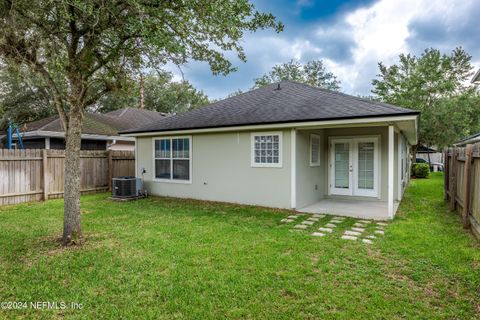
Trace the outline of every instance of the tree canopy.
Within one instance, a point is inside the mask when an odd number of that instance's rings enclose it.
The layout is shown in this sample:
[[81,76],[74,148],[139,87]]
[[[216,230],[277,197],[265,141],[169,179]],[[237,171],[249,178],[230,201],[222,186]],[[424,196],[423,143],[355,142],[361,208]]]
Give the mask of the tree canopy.
[[93,1],[73,0],[39,0],[34,3],[28,0],[2,0],[0,7],[0,57],[5,64],[25,68],[39,76],[47,90],[65,129],[66,154],[65,161],[64,224],[63,240],[65,244],[82,242],[80,222],[80,147],[83,116],[86,109],[94,105],[106,94],[125,87],[144,68],[157,68],[168,62],[182,64],[190,60],[206,61],[214,74],[226,74],[236,69],[226,57],[226,52],[232,52],[245,62],[246,57],[240,42],[245,33],[266,28],[273,28],[279,32],[284,28],[272,14],[259,12],[248,0],[147,1],[131,0]]
[[[181,113],[208,104],[209,100],[206,94],[201,91],[196,89],[191,83],[186,80],[178,81],[173,81],[173,75],[169,72],[161,71],[151,72],[143,77],[144,95],[144,108],[160,112],[171,113]],[[100,112],[106,112],[126,107],[138,107],[140,104],[140,81],[135,81],[131,87],[126,90],[112,92],[99,100],[95,109]]]
[[336,91],[340,90],[340,82],[335,75],[327,70],[322,60],[313,60],[303,64],[293,59],[288,62],[280,64],[274,66],[270,72],[258,78],[254,79],[254,88],[262,87],[268,84],[275,83],[284,80],[289,80],[308,84],[317,87]]
[[457,140],[479,129],[479,114],[474,105],[478,105],[478,91],[467,83],[472,74],[471,56],[461,48],[457,48],[448,55],[442,54],[439,50],[431,48],[426,50],[419,56],[408,54],[400,54],[398,63],[388,67],[380,62],[378,78],[372,81],[374,87],[372,91],[381,101],[412,109],[421,111],[419,130],[419,143],[429,146],[434,145],[441,148],[451,144]]

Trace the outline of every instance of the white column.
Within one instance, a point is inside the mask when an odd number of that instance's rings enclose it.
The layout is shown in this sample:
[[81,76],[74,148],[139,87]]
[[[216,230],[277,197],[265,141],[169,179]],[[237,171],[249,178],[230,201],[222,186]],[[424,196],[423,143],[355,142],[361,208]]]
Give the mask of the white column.
[[291,146],[290,150],[291,156],[291,207],[293,209],[297,208],[296,207],[296,129],[292,127],[291,132]]
[[46,137],[45,140],[45,149],[50,149],[50,137]]
[[391,220],[394,215],[394,126],[389,124],[388,131],[388,201],[388,215]]

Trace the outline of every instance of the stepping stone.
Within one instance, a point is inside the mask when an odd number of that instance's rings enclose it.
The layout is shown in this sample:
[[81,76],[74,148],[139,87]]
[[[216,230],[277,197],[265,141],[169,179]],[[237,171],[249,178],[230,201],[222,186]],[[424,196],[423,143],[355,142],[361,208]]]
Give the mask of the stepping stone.
[[360,236],[361,234],[360,232],[352,231],[348,230],[344,232],[344,235],[353,236]]
[[358,222],[368,224],[372,223],[371,222],[370,220],[358,220]]
[[345,217],[338,216],[334,216],[333,219],[342,220],[346,219],[345,218]]
[[370,235],[365,238],[371,239],[375,239],[378,238],[374,235]]
[[363,228],[366,226],[364,224],[360,223],[356,223],[352,225],[355,227],[359,227]]
[[352,227],[351,230],[359,232],[363,232],[366,230],[364,228]]
[[367,244],[371,244],[374,242],[372,240],[366,239],[362,239],[362,242]]
[[347,240],[357,240],[357,237],[355,236],[344,235],[340,238]]
[[306,221],[308,220],[302,222],[303,225],[310,225],[310,226],[314,224],[316,222],[312,221]]
[[304,216],[308,214],[305,213],[296,213],[297,216]]
[[333,219],[329,222],[332,223],[339,224],[343,222],[344,221],[336,220]]
[[378,230],[384,230],[384,227],[382,226],[376,226],[375,228]]
[[299,225],[295,225],[294,228],[297,229],[306,229],[308,226],[304,224],[297,224]]
[[313,231],[312,236],[316,236],[321,237],[325,236],[325,234],[320,232],[314,232]]
[[377,234],[384,235],[384,231],[382,230],[375,230],[374,233]]
[[333,228],[337,227],[337,225],[330,223],[328,223],[324,226],[328,228]]
[[320,218],[318,219],[323,218],[326,216],[322,214],[313,214],[312,217],[315,218]]
[[333,231],[333,229],[329,228],[321,227],[317,230],[324,232],[332,233]]
[[295,220],[293,219],[282,219],[281,222],[286,223],[292,222]]
[[380,222],[375,223],[379,226],[386,226],[389,224],[381,222]]
[[286,218],[292,219],[296,219],[300,216],[295,215],[291,215]]
[[307,219],[309,221],[311,221],[318,222],[319,220],[319,218],[315,218],[312,217]]

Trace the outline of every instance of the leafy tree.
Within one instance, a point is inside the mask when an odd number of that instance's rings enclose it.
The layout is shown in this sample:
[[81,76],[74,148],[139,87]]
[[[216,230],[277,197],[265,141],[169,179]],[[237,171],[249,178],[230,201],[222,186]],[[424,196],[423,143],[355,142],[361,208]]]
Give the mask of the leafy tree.
[[336,91],[340,90],[340,82],[335,75],[327,70],[322,60],[315,60],[309,61],[305,64],[302,64],[298,61],[292,59],[288,62],[274,66],[270,72],[255,80],[254,88],[257,88],[284,80],[289,80],[308,84],[317,87]]
[[[171,113],[181,113],[197,107],[205,105],[209,103],[208,97],[202,91],[198,90],[186,80],[178,82],[173,81],[173,75],[169,72],[161,70],[147,74],[143,79],[144,85],[144,108],[160,112]],[[116,91],[106,95],[100,99],[95,109],[101,112],[107,112],[126,107],[136,107],[140,105],[140,82],[136,81],[126,90]]]
[[400,54],[399,63],[388,67],[380,62],[379,66],[380,74],[372,81],[374,88],[372,92],[382,101],[412,109],[421,111],[419,130],[419,143],[428,146],[435,145],[440,148],[449,145],[463,136],[469,134],[478,127],[478,116],[472,103],[478,97],[475,89],[467,84],[472,73],[471,56],[461,48],[457,48],[449,55],[441,54],[439,50],[431,48],[425,50],[419,57],[409,54]]
[[55,110],[51,104],[48,92],[41,84],[40,79],[34,75],[30,75],[26,81],[23,80],[22,76],[10,68],[4,66],[0,66],[0,130],[7,127],[9,120],[19,125],[28,122],[34,121],[54,114]]
[[181,64],[191,59],[208,62],[213,74],[225,74],[236,70],[225,56],[225,51],[234,51],[243,62],[246,58],[240,42],[245,32],[265,28],[275,28],[279,33],[283,28],[273,15],[258,12],[248,0],[188,1],[160,1],[118,0],[106,1],[60,0],[54,1],[40,0],[35,2],[24,0],[2,0],[0,6],[0,58],[9,65],[27,68],[38,75],[47,89],[65,129],[66,143],[63,242],[69,244],[82,242],[80,214],[80,151],[81,131],[84,113],[87,108],[96,104],[101,97],[117,88],[124,88],[138,70],[149,67],[156,68],[167,62]]

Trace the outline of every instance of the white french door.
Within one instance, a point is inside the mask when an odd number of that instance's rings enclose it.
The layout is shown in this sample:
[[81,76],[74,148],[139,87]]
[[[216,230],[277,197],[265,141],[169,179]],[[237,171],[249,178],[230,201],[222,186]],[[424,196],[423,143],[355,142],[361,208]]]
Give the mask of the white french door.
[[339,195],[350,195],[359,196],[378,197],[378,190],[379,152],[378,137],[362,137],[358,138],[336,138],[330,140],[330,179],[329,183],[330,187],[330,194]]

